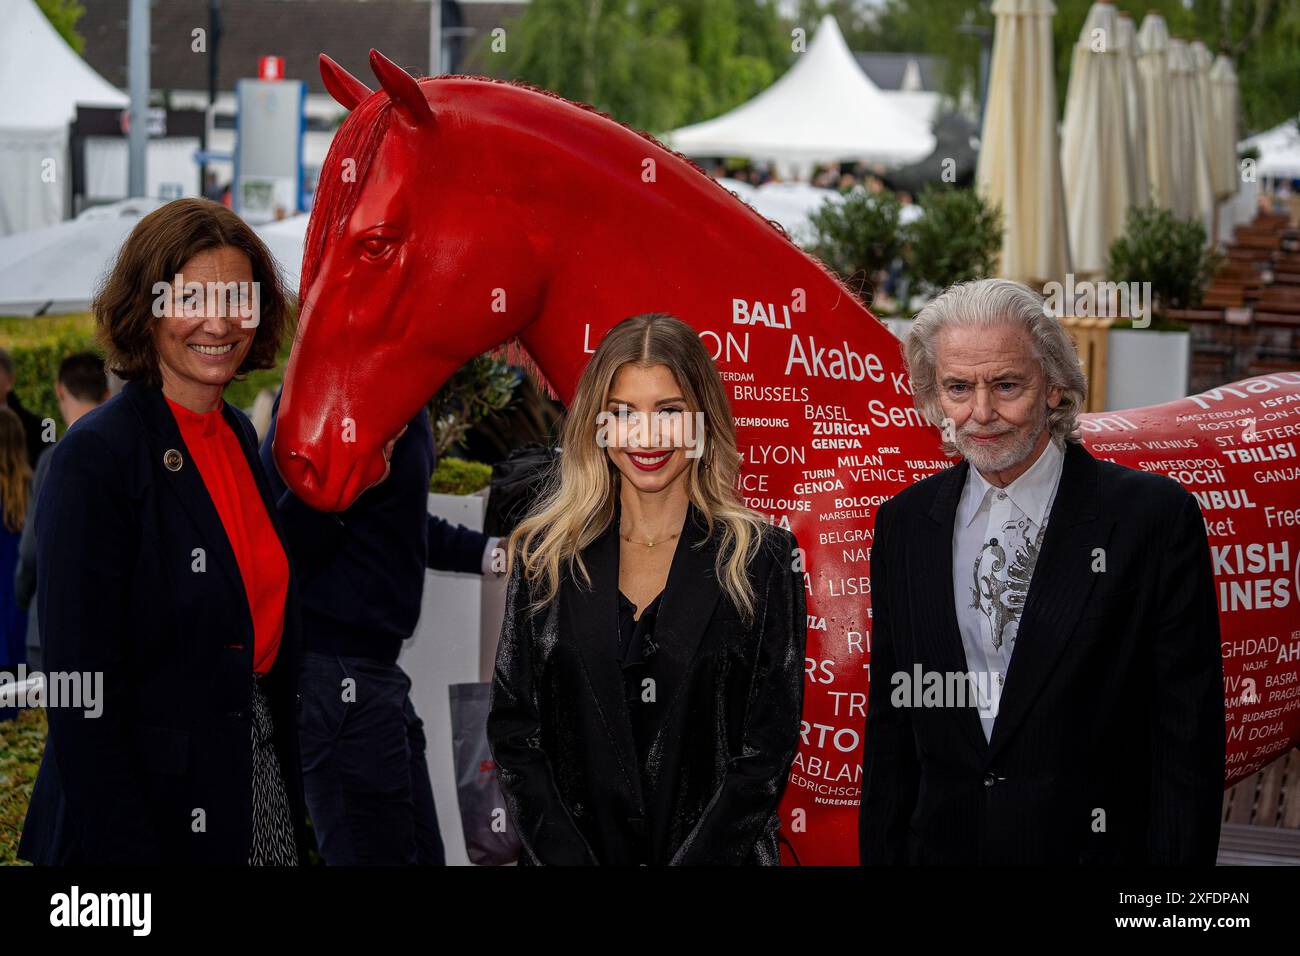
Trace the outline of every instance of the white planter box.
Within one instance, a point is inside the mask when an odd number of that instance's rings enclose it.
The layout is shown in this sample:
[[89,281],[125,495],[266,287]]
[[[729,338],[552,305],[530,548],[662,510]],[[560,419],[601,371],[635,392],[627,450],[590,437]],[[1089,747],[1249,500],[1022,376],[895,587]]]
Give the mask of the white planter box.
[[[468,865],[455,785],[448,685],[489,680],[504,606],[505,577],[427,571],[421,613],[414,636],[405,643],[398,662],[412,680],[411,698],[417,713],[423,721],[427,744],[426,757],[448,865]],[[429,513],[464,526],[481,530],[487,491],[473,495],[429,494]]]
[[1148,329],[1111,329],[1108,334],[1107,357],[1106,410],[1116,410],[1156,405],[1186,397],[1189,387],[1191,344],[1189,331],[1155,331]]

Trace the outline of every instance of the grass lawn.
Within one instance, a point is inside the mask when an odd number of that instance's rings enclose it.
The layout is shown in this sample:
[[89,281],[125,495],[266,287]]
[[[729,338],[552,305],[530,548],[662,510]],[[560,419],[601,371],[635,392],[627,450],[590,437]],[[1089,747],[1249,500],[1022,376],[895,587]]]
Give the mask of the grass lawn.
[[32,789],[43,751],[47,724],[44,710],[39,708],[19,709],[17,720],[0,722],[0,865],[11,865],[19,862],[15,856]]

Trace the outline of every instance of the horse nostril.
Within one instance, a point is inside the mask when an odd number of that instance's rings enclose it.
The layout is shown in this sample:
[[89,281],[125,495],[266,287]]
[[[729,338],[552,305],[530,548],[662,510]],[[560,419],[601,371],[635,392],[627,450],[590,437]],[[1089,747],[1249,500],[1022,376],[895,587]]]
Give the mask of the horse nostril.
[[283,478],[296,491],[320,487],[321,477],[315,465],[307,455],[299,451],[289,450],[282,464]]

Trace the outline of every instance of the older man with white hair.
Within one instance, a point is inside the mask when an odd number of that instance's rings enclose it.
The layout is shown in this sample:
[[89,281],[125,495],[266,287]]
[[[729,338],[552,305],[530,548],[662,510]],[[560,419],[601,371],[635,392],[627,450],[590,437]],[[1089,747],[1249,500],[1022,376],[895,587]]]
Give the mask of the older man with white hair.
[[1195,498],[1170,479],[1094,459],[1078,441],[1077,421],[1087,390],[1071,340],[1036,292],[1018,283],[990,278],[953,286],[918,313],[903,347],[917,406],[942,432],[946,451],[963,461],[908,488],[878,509],[871,555],[872,605],[871,676],[862,781],[860,851],[863,864],[1213,864],[1217,851],[1225,749],[1224,707],[1217,609],[1205,527]]

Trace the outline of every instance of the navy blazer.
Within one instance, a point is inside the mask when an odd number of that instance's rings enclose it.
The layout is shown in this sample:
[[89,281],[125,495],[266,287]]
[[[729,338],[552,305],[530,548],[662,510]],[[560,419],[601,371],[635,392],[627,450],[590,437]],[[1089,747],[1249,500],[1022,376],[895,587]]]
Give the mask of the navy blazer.
[[272,452],[281,400],[276,396],[270,427],[262,443],[261,460],[294,557],[303,615],[303,648],[312,652],[396,663],[404,641],[412,637],[420,616],[426,569],[481,574],[487,535],[428,514],[428,489],[436,458],[433,433],[427,412],[421,407],[393,449],[389,478],[361,494],[347,510],[339,513],[316,511],[299,500],[280,477]]
[[[69,708],[48,709],[49,734],[19,847],[19,857],[41,864],[247,864],[251,835],[252,801],[251,711],[254,629],[239,568],[220,519],[160,388],[130,382],[120,395],[82,417],[56,446],[37,509],[37,599],[47,672],[100,672],[102,676],[102,714],[95,719]],[[299,624],[296,586],[291,566],[282,642],[265,686],[273,711],[275,744],[288,793],[301,859],[307,848],[297,739]],[[258,457],[255,434],[246,416],[226,402],[222,414],[238,438],[281,542],[284,537]],[[175,472],[163,463],[177,451],[182,462]]]

